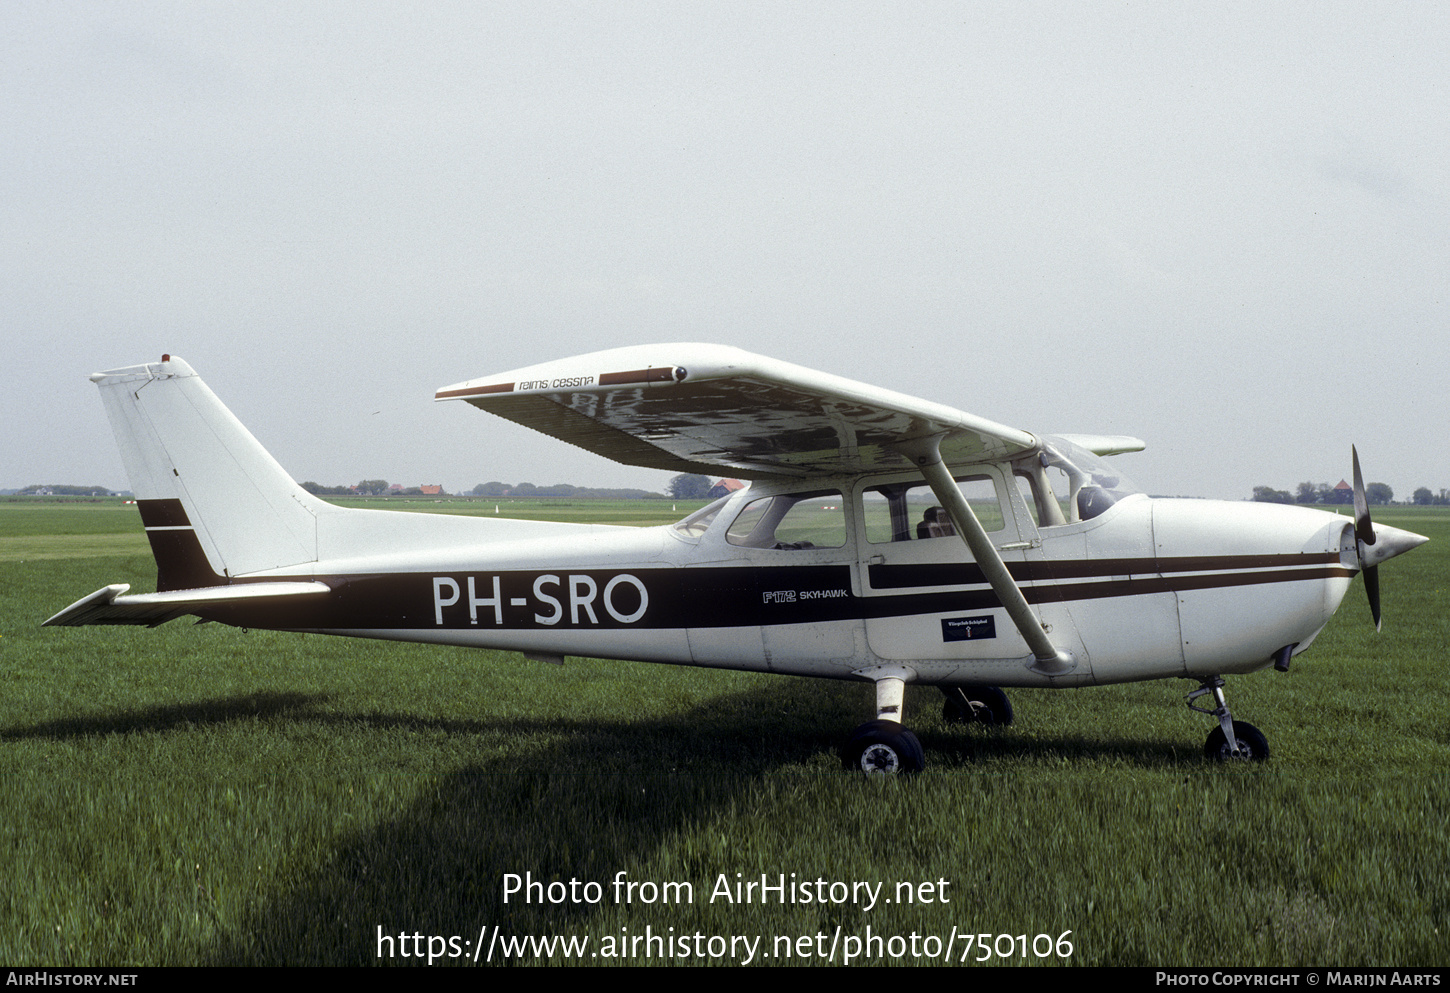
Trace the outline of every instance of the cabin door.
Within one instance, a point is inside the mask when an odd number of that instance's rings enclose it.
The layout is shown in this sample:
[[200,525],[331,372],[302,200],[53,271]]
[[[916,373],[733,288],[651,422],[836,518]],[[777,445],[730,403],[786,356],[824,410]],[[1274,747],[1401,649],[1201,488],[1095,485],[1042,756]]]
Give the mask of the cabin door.
[[[889,660],[959,660],[981,662],[1020,658],[1031,653],[932,491],[918,475],[884,483],[871,481],[858,492],[861,525],[859,552],[868,642],[874,654]],[[1031,542],[1022,540],[1011,492],[997,466],[981,466],[957,478],[958,485],[1009,569],[1017,571]]]

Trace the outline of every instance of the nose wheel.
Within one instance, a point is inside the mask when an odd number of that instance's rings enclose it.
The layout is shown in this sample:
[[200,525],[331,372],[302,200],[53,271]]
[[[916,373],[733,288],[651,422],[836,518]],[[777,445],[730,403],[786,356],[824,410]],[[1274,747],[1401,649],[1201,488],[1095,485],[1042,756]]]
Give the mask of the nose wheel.
[[1234,759],[1245,761],[1264,761],[1270,756],[1266,737],[1254,726],[1246,722],[1233,721],[1232,726],[1238,754],[1234,754],[1223,728],[1217,728],[1209,735],[1204,749],[1205,757],[1213,761],[1227,761]]
[[943,720],[950,724],[964,724],[971,723],[1001,727],[1012,724],[1014,717],[1010,702],[1002,690],[994,686],[945,687],[941,688],[945,698],[943,709]]
[[[1212,676],[1203,680],[1200,687],[1187,695],[1187,704],[1190,709],[1217,718],[1220,724],[1208,736],[1204,750],[1205,757],[1211,761],[1266,761],[1269,757],[1269,747],[1265,735],[1250,723],[1233,720],[1223,694],[1224,682],[1221,677]],[[1211,694],[1216,704],[1213,709],[1197,706],[1193,701],[1206,694]]]

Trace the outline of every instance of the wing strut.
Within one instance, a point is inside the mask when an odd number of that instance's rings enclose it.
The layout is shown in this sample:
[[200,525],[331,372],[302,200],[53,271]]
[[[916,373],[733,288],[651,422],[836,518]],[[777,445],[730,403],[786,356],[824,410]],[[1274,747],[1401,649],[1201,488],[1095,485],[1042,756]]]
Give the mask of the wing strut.
[[1034,669],[1049,675],[1060,675],[1073,669],[1077,663],[1070,652],[1056,648],[1049,639],[964,496],[941,459],[939,447],[943,435],[938,435],[897,444],[896,448],[908,455],[921,471],[937,499],[947,511],[975,560],[1037,660]]

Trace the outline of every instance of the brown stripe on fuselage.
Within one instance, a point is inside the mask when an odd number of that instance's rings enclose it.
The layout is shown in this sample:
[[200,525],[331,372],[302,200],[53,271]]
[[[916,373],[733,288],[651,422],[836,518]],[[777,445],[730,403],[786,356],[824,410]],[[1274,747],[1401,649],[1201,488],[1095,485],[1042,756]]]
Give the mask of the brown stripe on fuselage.
[[[1221,573],[1206,575],[1161,577],[1157,576],[1075,583],[1047,583],[1019,587],[1029,604],[1069,602],[1276,583],[1326,579],[1335,577],[1352,578],[1355,571],[1336,566],[1326,568],[1285,571]],[[988,587],[983,589],[925,593],[906,593],[895,596],[880,596],[854,602],[871,604],[861,614],[871,618],[936,613],[966,609],[991,609],[1003,606],[994,591]]]
[[[829,622],[1001,608],[1000,600],[990,587],[860,597],[851,593],[850,567],[842,566],[712,567],[665,569],[521,571],[338,575],[312,577],[335,588],[325,600],[235,603],[196,612],[215,620],[247,627],[322,630],[428,630],[461,629],[531,630],[719,628]],[[1188,591],[1353,577],[1355,571],[1333,564],[1290,570],[1250,570],[1199,575],[1149,576],[1081,582],[1050,582],[1020,587],[1028,603],[1072,602]],[[596,604],[594,623],[538,623],[537,615],[565,609],[538,601],[535,582],[545,576],[553,597],[566,604],[574,576],[588,577],[601,592],[612,577],[626,571],[648,588],[649,609],[636,623],[613,620]],[[468,577],[475,577],[480,597],[491,598],[494,578],[499,579],[501,624],[492,623],[492,600],[476,611],[476,623],[469,622]],[[439,574],[449,578],[463,595],[446,608],[437,605],[434,582]],[[215,585],[226,580],[213,574],[210,582],[192,582],[196,585]],[[444,610],[444,624],[436,623],[439,609]],[[159,532],[192,537],[191,532]]]
[[[1352,578],[1355,572],[1340,566],[1315,569],[1217,573],[1207,575],[1151,576],[1135,579],[1034,586],[1024,588],[1023,592],[1030,603],[1061,599],[1069,601],[1235,587],[1307,580],[1319,580],[1336,577]],[[1033,596],[1042,591],[1047,596]]]
[[[1161,574],[1242,569],[1300,568],[1339,562],[1337,553],[1318,552],[1280,555],[1196,556],[1156,559],[1149,557],[1112,559],[1056,560],[1007,563],[1009,572],[1016,582],[1043,582],[1109,576],[1152,576]],[[914,565],[871,565],[867,576],[873,589],[879,590],[937,586],[981,584],[987,581],[979,566],[974,563],[937,563]]]

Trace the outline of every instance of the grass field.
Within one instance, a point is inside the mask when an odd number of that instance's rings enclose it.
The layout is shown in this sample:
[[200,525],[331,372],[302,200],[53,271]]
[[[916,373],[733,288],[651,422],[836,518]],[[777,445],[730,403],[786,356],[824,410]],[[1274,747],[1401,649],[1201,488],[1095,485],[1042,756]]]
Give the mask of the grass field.
[[[49,614],[110,581],[150,590],[155,576],[134,506],[0,503],[0,963],[16,965],[363,964],[377,961],[379,929],[391,937],[394,963],[417,964],[429,943],[397,935],[457,936],[432,948],[471,954],[480,933],[588,938],[581,954],[521,952],[510,961],[737,963],[750,951],[730,936],[759,936],[754,962],[820,961],[839,935],[857,938],[860,961],[926,964],[951,941],[955,960],[982,954],[963,935],[990,934],[991,962],[1132,965],[1450,965],[1450,691],[1446,662],[1450,513],[1395,507],[1375,517],[1430,536],[1431,543],[1381,569],[1386,630],[1376,637],[1358,581],[1332,624],[1290,671],[1229,679],[1229,705],[1268,734],[1274,755],[1267,765],[1212,767],[1200,755],[1211,722],[1183,706],[1187,680],[1068,691],[1013,691],[1017,724],[997,733],[944,726],[936,690],[910,688],[906,711],[928,754],[928,771],[910,780],[875,781],[841,772],[833,748],[872,708],[869,686],[573,658],[561,669],[502,653],[258,632],[176,621],[157,629],[38,627]],[[916,904],[711,902],[715,882],[760,881],[812,881],[919,884]],[[542,516],[636,524],[672,520],[697,507],[665,501],[530,505]],[[506,873],[544,882],[603,884],[599,903],[503,901]],[[692,883],[693,903],[616,902],[610,884],[620,872],[635,883]],[[723,957],[669,956],[679,945],[630,946],[630,939],[724,936]],[[1070,930],[1071,956],[1058,957],[1055,941]],[[528,510],[499,500],[500,516]],[[493,500],[465,506],[491,515]]]

